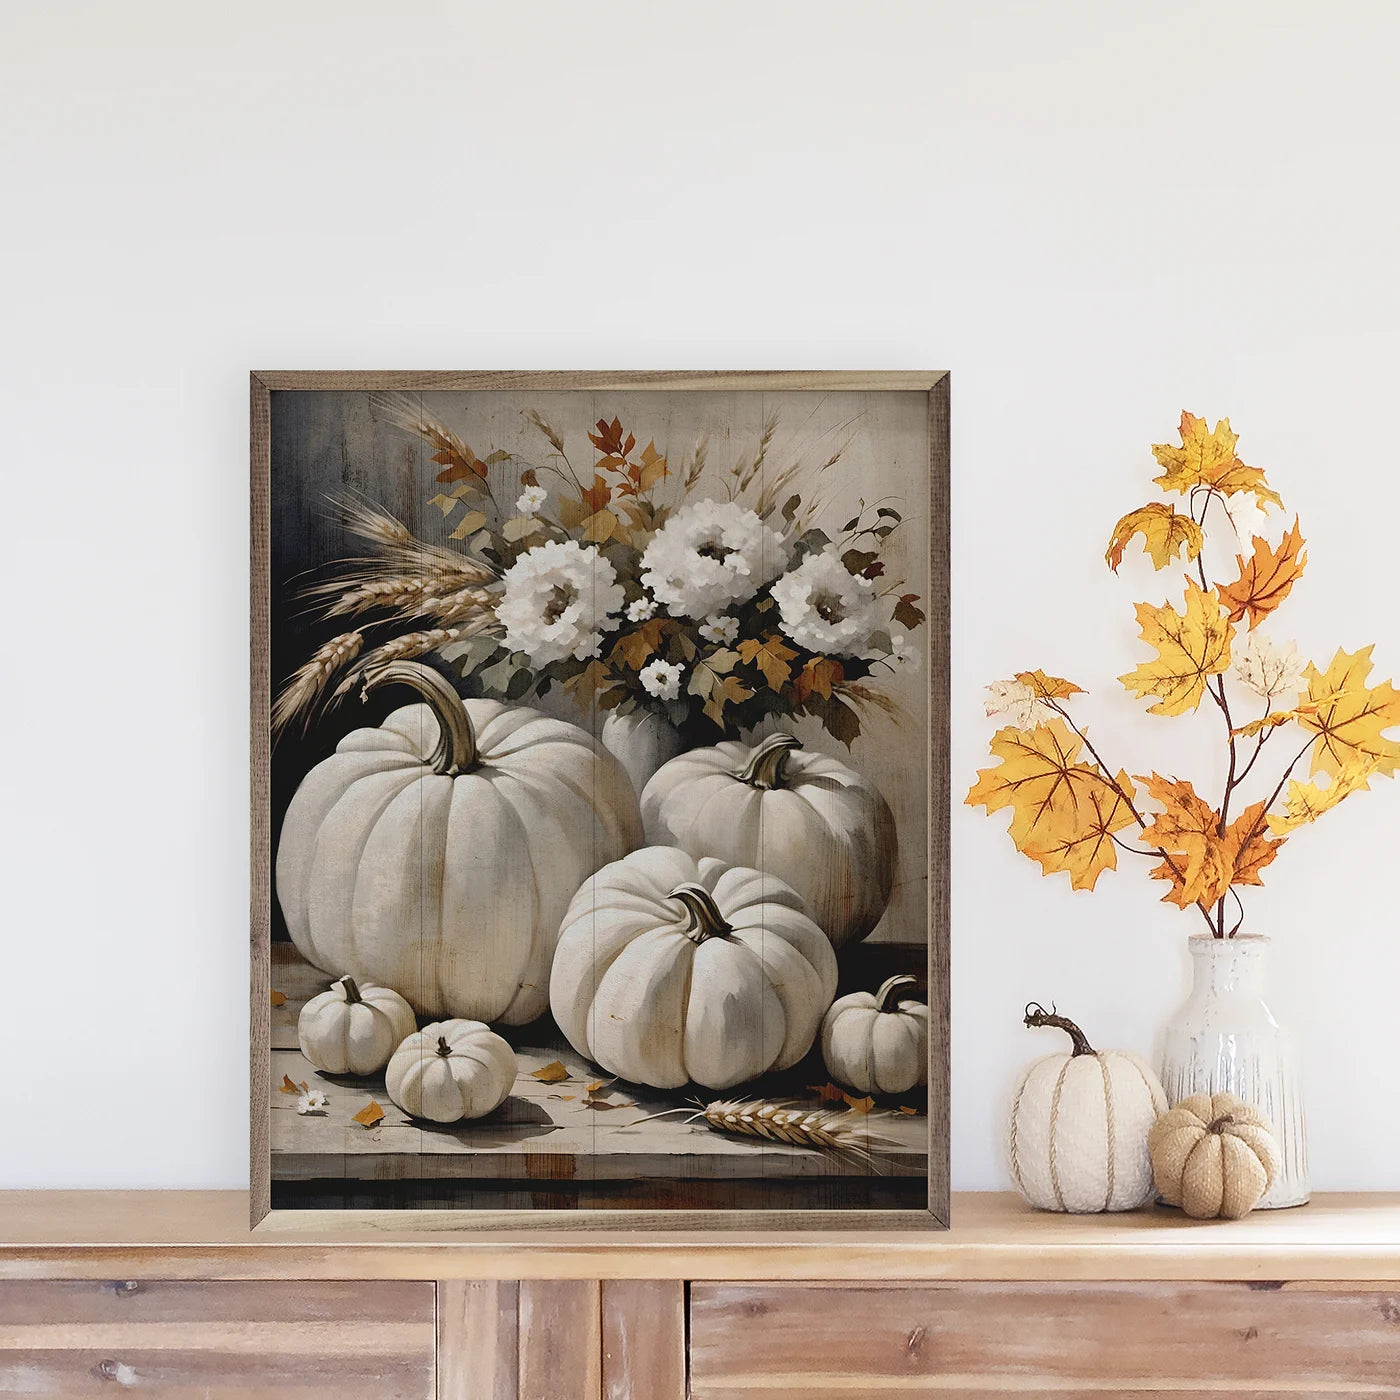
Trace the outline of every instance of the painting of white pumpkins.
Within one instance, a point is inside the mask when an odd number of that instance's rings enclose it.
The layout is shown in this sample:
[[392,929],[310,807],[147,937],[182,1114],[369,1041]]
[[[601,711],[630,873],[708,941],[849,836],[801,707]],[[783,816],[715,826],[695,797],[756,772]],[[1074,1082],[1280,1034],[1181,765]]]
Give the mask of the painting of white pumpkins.
[[944,729],[945,603],[931,561],[946,525],[938,467],[947,444],[928,388],[869,387],[577,387],[512,375],[508,388],[275,389],[270,395],[268,588],[270,1037],[267,1082],[273,1208],[517,1211],[924,1212],[946,1145],[946,1087],[939,1038],[947,991],[930,898],[930,832],[941,803],[932,736]]

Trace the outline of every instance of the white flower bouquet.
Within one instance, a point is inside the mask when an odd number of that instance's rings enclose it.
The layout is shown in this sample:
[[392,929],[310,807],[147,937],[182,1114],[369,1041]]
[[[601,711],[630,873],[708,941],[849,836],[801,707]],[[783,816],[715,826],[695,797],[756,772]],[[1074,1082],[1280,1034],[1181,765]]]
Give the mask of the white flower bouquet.
[[[664,717],[694,743],[711,743],[778,717],[814,716],[847,746],[860,734],[862,713],[894,705],[872,681],[918,659],[908,635],[925,621],[918,596],[888,574],[882,552],[903,517],[890,503],[864,504],[835,531],[815,525],[811,490],[842,452],[819,464],[769,465],[777,421],[767,423],[752,454],[726,469],[710,468],[703,437],[675,470],[652,439],[643,448],[617,417],[599,420],[587,435],[592,461],[576,467],[560,434],[533,411],[526,415],[547,448],[537,460],[498,449],[481,458],[414,399],[385,393],[374,398],[375,415],[432,445],[440,491],[430,498],[462,548],[422,543],[397,521],[357,501],[345,504],[351,529],[380,548],[377,559],[347,561],[333,580],[310,589],[326,617],[353,616],[356,628],[331,639],[288,681],[274,713],[278,727],[350,692],[375,667],[404,656],[435,654],[454,672],[462,694],[518,702],[561,685],[580,705],[624,714],[642,708]],[[425,566],[416,574],[408,567],[416,549]]]

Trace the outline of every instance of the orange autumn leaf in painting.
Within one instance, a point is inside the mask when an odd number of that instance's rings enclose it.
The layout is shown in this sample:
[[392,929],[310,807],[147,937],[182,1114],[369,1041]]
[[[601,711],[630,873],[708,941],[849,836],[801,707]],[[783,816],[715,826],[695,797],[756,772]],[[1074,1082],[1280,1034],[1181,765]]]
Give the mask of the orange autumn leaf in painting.
[[840,661],[830,657],[819,656],[811,658],[793,681],[794,699],[800,703],[807,700],[813,693],[829,700],[833,689],[844,680],[844,668]]
[[[1012,725],[998,731],[991,743],[991,753],[1001,761],[996,767],[982,770],[965,800],[968,805],[983,805],[989,813],[1011,806],[1014,814],[1008,831],[1019,850],[1041,864],[1044,873],[1067,872],[1074,888],[1092,889],[1101,871],[1116,868],[1116,849],[1111,836],[1136,820],[1117,789],[1092,765],[1079,761],[1083,742],[1058,718],[1024,732]],[[1130,796],[1133,784],[1124,772],[1117,779],[1118,789]]]
[[1142,638],[1156,649],[1158,656],[1119,678],[1122,684],[1140,697],[1156,697],[1148,713],[1177,716],[1197,707],[1204,696],[1208,678],[1225,670],[1231,660],[1231,629],[1215,589],[1205,592],[1192,580],[1187,580],[1184,610],[1180,614],[1168,604],[1158,607],[1138,603],[1136,610]]
[[1243,556],[1235,556],[1241,573],[1237,580],[1220,588],[1220,599],[1227,609],[1230,622],[1237,623],[1248,614],[1250,631],[1280,605],[1304,570],[1307,556],[1303,552],[1304,541],[1296,517],[1294,525],[1284,536],[1276,551],[1262,536],[1253,536],[1253,553],[1247,561]]

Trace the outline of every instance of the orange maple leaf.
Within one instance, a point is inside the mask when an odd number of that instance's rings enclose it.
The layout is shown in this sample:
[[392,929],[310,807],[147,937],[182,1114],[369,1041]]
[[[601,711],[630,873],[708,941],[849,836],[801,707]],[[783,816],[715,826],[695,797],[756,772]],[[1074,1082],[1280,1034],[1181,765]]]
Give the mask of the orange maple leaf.
[[611,651],[611,661],[626,665],[635,671],[640,671],[659,646],[667,623],[665,619],[654,618],[643,622],[632,631],[621,635]]
[[1253,555],[1247,560],[1237,554],[1240,576],[1235,582],[1221,587],[1219,593],[1222,604],[1227,607],[1230,623],[1237,623],[1248,614],[1250,631],[1280,605],[1304,570],[1306,558],[1303,548],[1305,542],[1299,531],[1299,522],[1295,516],[1294,526],[1284,535],[1276,551],[1263,536],[1253,536]]
[[833,687],[839,685],[844,679],[844,668],[839,660],[823,656],[815,656],[810,659],[792,682],[793,701],[800,704],[814,693],[827,700],[831,697]]
[[1042,670],[1037,669],[1015,673],[1015,680],[1031,688],[1037,698],[1044,700],[1066,698],[1076,694],[1087,694],[1084,689],[1063,678],[1047,674]]
[[1265,815],[1265,802],[1261,800],[1248,807],[1228,826],[1224,840],[1224,851],[1231,864],[1231,884],[1263,885],[1258,872],[1274,859],[1284,839],[1271,839]]
[[1232,864],[1224,849],[1219,813],[1197,794],[1189,780],[1174,780],[1155,773],[1142,777],[1150,796],[1165,808],[1142,833],[1142,842],[1165,852],[1170,857],[1151,870],[1152,877],[1169,880],[1173,888],[1162,898],[1183,908],[1198,903],[1210,907],[1224,894],[1231,882]]

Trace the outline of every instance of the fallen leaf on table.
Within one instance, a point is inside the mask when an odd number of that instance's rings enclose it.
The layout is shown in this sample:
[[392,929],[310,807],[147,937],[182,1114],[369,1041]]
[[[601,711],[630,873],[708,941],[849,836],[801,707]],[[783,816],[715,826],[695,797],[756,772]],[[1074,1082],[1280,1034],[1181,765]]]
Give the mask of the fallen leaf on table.
[[560,1061],[556,1060],[531,1073],[531,1077],[543,1083],[555,1083],[570,1078],[569,1073]]
[[270,993],[270,1003],[272,1007],[278,1007],[284,1005],[286,1001],[285,994],[273,988]]
[[917,1116],[919,1111],[916,1107],[905,1105],[901,1105],[898,1110],[901,1114],[909,1116]]
[[869,1114],[874,1107],[873,1097],[867,1096],[859,1099],[853,1095],[846,1094],[842,1096],[850,1109],[860,1114]]
[[304,1082],[299,1085],[290,1079],[289,1075],[284,1074],[280,1087],[280,1092],[287,1094],[297,1094],[306,1091],[307,1086]]
[[577,1097],[574,1095],[569,1095],[556,1093],[547,1095],[547,1099],[560,1101],[571,1102]]
[[623,1102],[619,1102],[597,1097],[591,1097],[584,1101],[584,1107],[597,1110],[604,1110],[632,1106]]
[[588,1083],[585,1087],[588,1094],[593,1095],[604,1092],[617,1081],[614,1079],[598,1079]]
[[810,1085],[806,1086],[809,1092],[813,1092],[821,1103],[828,1103],[845,1102],[847,1093],[834,1084],[828,1083],[823,1085]]
[[373,1128],[383,1121],[386,1111],[372,1098],[367,1105],[353,1116],[353,1120],[368,1128]]

